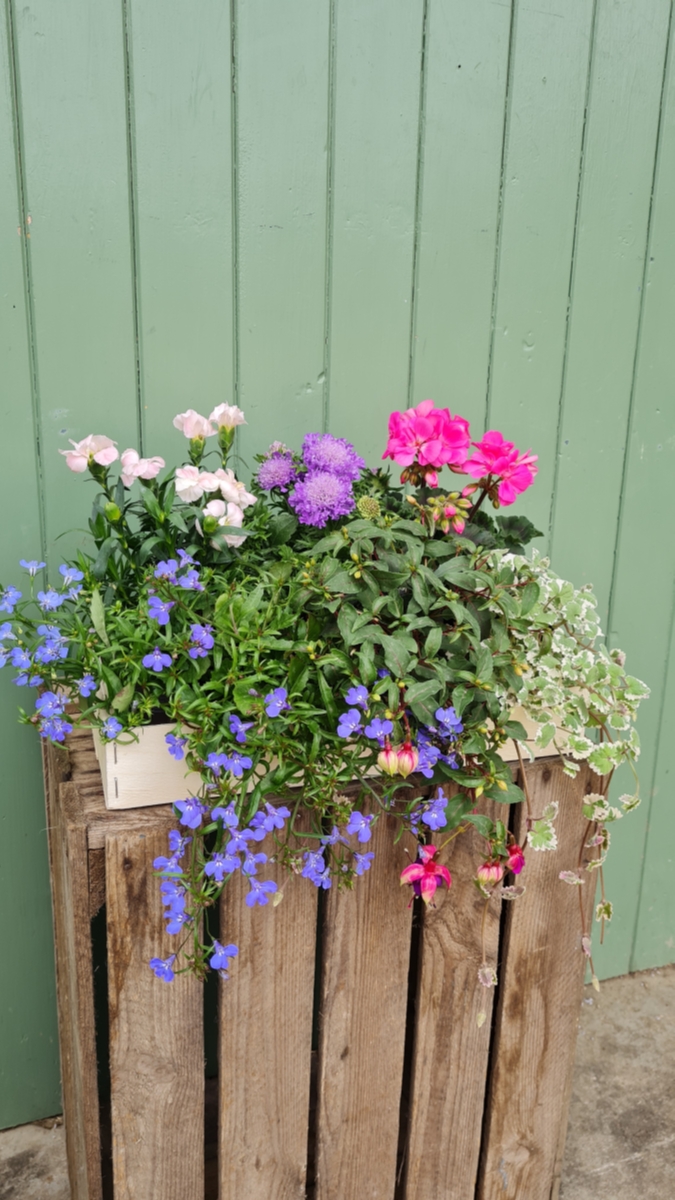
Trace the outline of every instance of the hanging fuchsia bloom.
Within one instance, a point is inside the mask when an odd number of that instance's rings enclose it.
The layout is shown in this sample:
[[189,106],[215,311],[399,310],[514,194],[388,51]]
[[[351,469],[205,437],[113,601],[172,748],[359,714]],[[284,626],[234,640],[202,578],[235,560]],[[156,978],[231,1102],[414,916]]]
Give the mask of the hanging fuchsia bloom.
[[397,750],[397,761],[398,773],[405,778],[417,769],[419,761],[419,752],[409,741],[405,741]]
[[507,869],[515,874],[520,874],[525,864],[525,857],[522,848],[515,843],[507,847],[508,860]]
[[448,888],[452,885],[452,878],[448,868],[434,861],[437,853],[437,848],[432,845],[420,845],[419,850],[419,857],[420,861],[409,865],[401,872],[401,884],[408,884],[412,886],[414,895],[422,898],[425,904],[433,904],[433,897],[440,882],[445,883]]
[[427,466],[433,469],[427,475],[427,482],[432,486],[438,485],[434,470],[450,463],[454,467],[461,467],[466,461],[470,447],[469,424],[464,418],[452,415],[448,409],[436,409],[432,400],[425,400],[416,407],[402,412],[393,412],[389,419],[389,438],[383,458],[389,457],[406,468],[416,461],[423,467]]
[[499,479],[498,490],[499,502],[504,505],[511,505],[518,495],[526,490],[532,484],[537,473],[536,461],[538,456],[527,452],[521,454],[512,442],[507,442],[499,431],[491,430],[486,433],[480,442],[473,443],[476,449],[472,456],[463,463],[463,471],[477,478],[489,475]]

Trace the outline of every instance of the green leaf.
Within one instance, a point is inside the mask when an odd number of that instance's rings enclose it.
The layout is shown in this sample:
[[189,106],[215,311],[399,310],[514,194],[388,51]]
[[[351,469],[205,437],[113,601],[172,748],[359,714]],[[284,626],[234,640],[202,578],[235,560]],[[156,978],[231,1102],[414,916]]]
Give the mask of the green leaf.
[[359,667],[359,674],[361,679],[364,684],[369,685],[376,679],[377,673],[377,669],[375,663],[375,654],[374,643],[371,641],[365,641],[362,645],[358,655]]
[[156,497],[152,491],[148,488],[143,487],[141,490],[141,501],[149,514],[158,524],[162,524],[165,519],[165,514]]
[[437,625],[430,630],[425,641],[424,650],[424,654],[425,658],[434,658],[440,649],[443,636],[443,630],[441,625]]
[[478,650],[476,657],[476,666],[475,664],[476,679],[482,682],[488,682],[492,679],[493,673],[493,658],[491,650],[486,645],[481,645]]
[[141,545],[138,556],[139,565],[143,565],[147,561],[155,547],[163,543],[164,540],[161,536],[153,535],[145,539]]
[[416,683],[407,688],[405,694],[405,700],[418,720],[426,724],[432,723],[435,710],[440,706],[443,695],[443,688],[437,678]]
[[276,515],[272,518],[269,525],[270,537],[272,544],[277,545],[284,545],[290,540],[298,527],[298,520],[293,514],[284,512]]
[[523,791],[515,784],[508,780],[502,780],[506,785],[505,790],[496,785],[486,790],[485,795],[499,803],[521,803],[525,799]]
[[511,720],[504,723],[503,727],[507,736],[523,742],[527,741],[527,733],[523,725],[518,721]]
[[95,588],[92,595],[90,610],[93,625],[96,632],[106,646],[110,646],[110,640],[106,630],[105,619],[105,612],[102,598],[99,589]]
[[412,575],[412,589],[413,595],[417,603],[424,613],[428,612],[434,598],[425,579],[419,574]]
[[539,585],[535,581],[530,581],[524,587],[521,594],[521,615],[523,616],[530,612],[539,599],[540,593]]
[[333,691],[322,672],[318,670],[317,677],[322,701],[330,723],[333,727],[337,727],[338,713],[338,709],[335,700]]
[[487,839],[491,838],[494,832],[494,825],[491,819],[485,815],[479,814],[469,813],[465,819],[476,827],[481,835]]
[[452,586],[468,590],[473,590],[481,585],[480,576],[466,565],[466,560],[455,559],[441,564],[436,571],[436,576]]
[[380,639],[384,652],[385,664],[397,679],[401,679],[407,672],[413,657],[401,638],[383,634]]
[[461,716],[475,694],[474,690],[460,684],[455,687],[452,692],[452,703],[458,716]]
[[255,708],[258,697],[250,694],[251,690],[259,691],[256,686],[263,677],[259,675],[254,675],[247,678],[239,680],[234,686],[233,691],[233,696],[234,702],[239,711],[244,715],[249,714]]
[[99,580],[103,578],[106,572],[109,560],[118,543],[116,537],[108,537],[103,542],[99,549],[97,557],[91,568],[91,572],[94,577]]
[[353,579],[344,569],[339,569],[331,574],[330,578],[325,583],[326,588],[330,593],[354,594],[359,591],[358,582]]
[[352,605],[345,603],[341,607],[337,617],[337,623],[342,638],[347,648],[350,648],[352,644],[352,633],[356,621],[359,615],[357,611]]
[[135,690],[135,682],[126,685],[115,695],[111,703],[113,710],[119,713],[126,711],[129,707],[133,698]]

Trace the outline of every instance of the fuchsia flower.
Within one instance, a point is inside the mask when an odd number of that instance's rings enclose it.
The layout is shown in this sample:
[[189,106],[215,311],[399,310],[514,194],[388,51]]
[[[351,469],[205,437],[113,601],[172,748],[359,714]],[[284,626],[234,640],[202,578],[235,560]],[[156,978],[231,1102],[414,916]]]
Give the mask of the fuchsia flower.
[[532,484],[537,473],[536,461],[538,456],[527,452],[521,454],[512,442],[507,442],[499,431],[491,430],[486,433],[480,442],[473,443],[476,449],[473,455],[463,463],[463,471],[477,478],[490,475],[499,479],[498,490],[499,502],[504,505],[511,505],[518,495],[526,490]]
[[525,857],[522,849],[518,844],[513,844],[507,847],[508,860],[507,869],[515,874],[520,874],[525,864]]
[[398,753],[391,745],[387,745],[378,753],[377,763],[381,770],[392,777],[398,773]]
[[452,878],[448,868],[434,861],[438,851],[434,845],[420,845],[419,850],[419,857],[420,861],[409,865],[401,872],[401,884],[408,884],[412,886],[414,895],[422,898],[425,904],[433,904],[433,897],[440,882],[445,883],[448,888],[452,885]]
[[500,882],[504,874],[504,866],[497,860],[488,860],[479,867],[476,873],[476,878],[482,886],[491,885]]
[[406,741],[397,749],[397,763],[398,773],[405,778],[415,771],[419,762],[419,752],[410,742]]
[[101,435],[89,435],[78,443],[69,439],[74,450],[58,450],[65,457],[67,466],[76,473],[83,473],[93,462],[103,466],[108,466],[119,457],[115,442],[105,436]]
[[[389,419],[389,438],[383,458],[389,457],[406,468],[416,461],[422,466],[437,468],[450,464],[454,467],[461,467],[468,457],[470,442],[468,421],[458,416],[453,417],[448,409],[436,409],[433,400],[425,400],[416,407],[402,412],[393,412]],[[427,473],[427,482],[432,486],[437,486],[437,477],[433,470]]]

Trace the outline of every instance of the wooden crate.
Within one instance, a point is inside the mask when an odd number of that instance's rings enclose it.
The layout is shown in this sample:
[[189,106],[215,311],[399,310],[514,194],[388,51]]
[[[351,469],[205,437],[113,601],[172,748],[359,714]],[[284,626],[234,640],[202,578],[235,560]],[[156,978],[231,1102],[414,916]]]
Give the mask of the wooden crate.
[[[183,976],[166,986],[149,971],[148,958],[170,954],[152,860],[165,851],[167,831],[176,824],[170,808],[106,811],[91,734],[77,731],[64,749],[46,748],[45,771],[54,910],[64,1108],[72,1200],[204,1200],[300,1200],[551,1200],[557,1193],[584,965],[580,949],[579,889],[560,884],[557,872],[575,864],[585,829],[580,798],[593,787],[589,773],[568,781],[555,759],[541,759],[526,768],[536,816],[551,799],[560,801],[557,852],[528,854],[525,897],[502,908],[491,902],[486,932],[488,960],[500,970],[497,994],[478,987],[482,902],[470,880],[481,850],[468,834],[452,844],[453,887],[432,910],[417,914],[398,878],[406,859],[402,844],[394,847],[387,817],[375,826],[373,867],[351,894],[319,893],[306,880],[277,876],[285,896],[277,908],[246,908],[237,878],[226,888],[221,915],[223,937],[241,946],[230,982],[220,982],[217,1162],[205,1189],[205,1111],[214,1086],[205,1087],[202,984]],[[98,1096],[90,918],[106,903],[112,1180],[106,1180]],[[516,838],[523,835],[523,805],[509,812]],[[593,904],[592,880],[581,891],[588,922]]]

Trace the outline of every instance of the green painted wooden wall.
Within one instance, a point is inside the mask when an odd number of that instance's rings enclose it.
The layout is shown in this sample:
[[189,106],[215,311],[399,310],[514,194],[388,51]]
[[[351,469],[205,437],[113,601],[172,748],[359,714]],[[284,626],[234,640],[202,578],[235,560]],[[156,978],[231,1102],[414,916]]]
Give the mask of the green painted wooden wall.
[[[668,519],[675,446],[675,234],[675,73],[671,0],[119,0],[5,0],[0,30],[0,401],[5,465],[0,473],[3,576],[15,582],[18,557],[47,555],[53,571],[62,550],[58,532],[81,523],[83,495],[56,450],[92,431],[175,459],[183,447],[169,420],[179,410],[235,399],[248,413],[240,447],[246,459],[277,437],[297,446],[305,430],[326,428],[351,438],[373,464],[380,458],[388,411],[430,397],[471,418],[477,432],[494,425],[541,456],[537,487],[523,506],[539,525],[559,573],[596,586],[610,642],[627,650],[631,668],[654,688],[642,720],[644,805],[616,831],[607,884],[617,912],[597,961],[604,977],[675,960],[671,733],[675,719],[674,589],[675,545]],[[0,1127],[52,1113],[60,1106],[44,820],[37,746],[12,720],[17,689],[2,679],[1,898]]]

